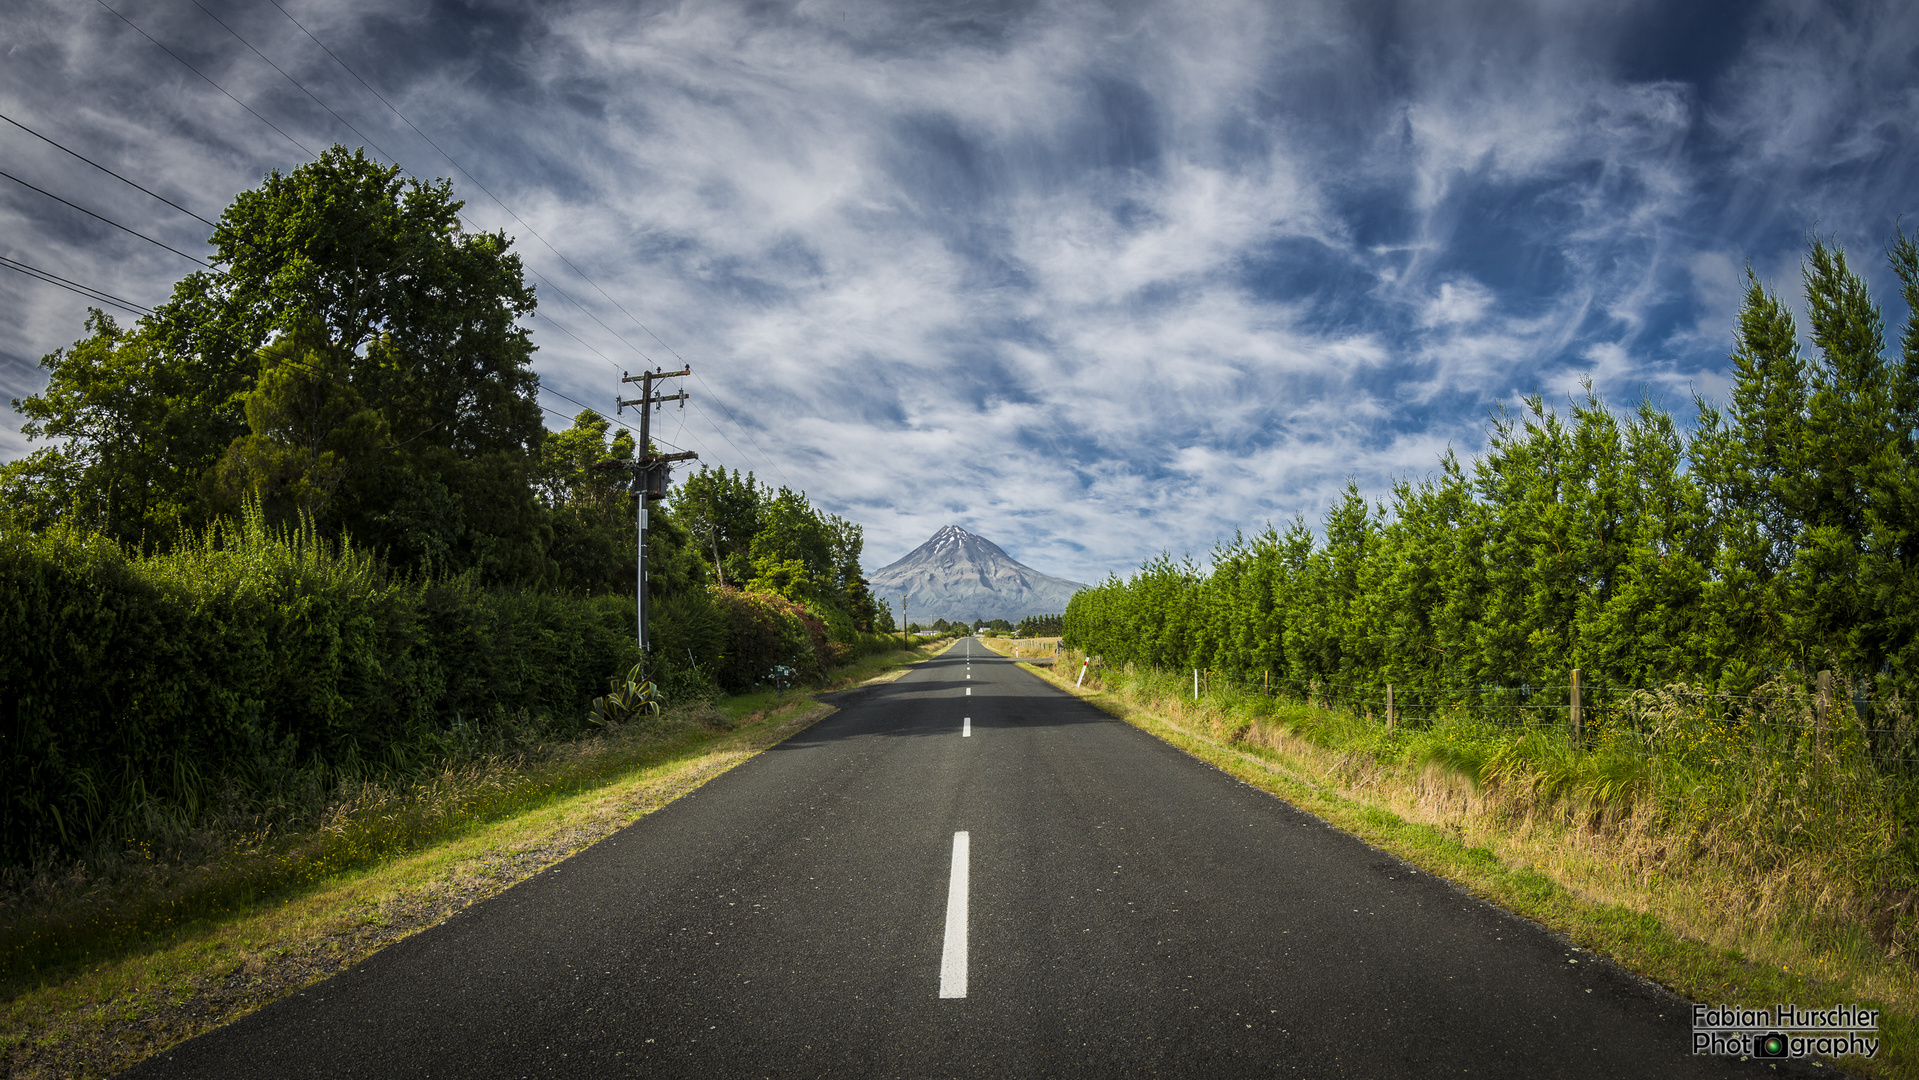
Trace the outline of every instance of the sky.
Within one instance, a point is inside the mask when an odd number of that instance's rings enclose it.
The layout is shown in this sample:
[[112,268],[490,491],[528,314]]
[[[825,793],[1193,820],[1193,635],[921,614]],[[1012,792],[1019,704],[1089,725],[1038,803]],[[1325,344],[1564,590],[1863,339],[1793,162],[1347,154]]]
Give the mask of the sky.
[[[1898,328],[1906,320],[1882,252],[1901,216],[1919,208],[1919,4],[1886,2],[1163,2],[457,3],[401,0],[6,0],[0,113],[207,219],[272,170],[289,171],[336,141],[453,185],[472,227],[513,236],[541,300],[531,326],[549,428],[565,427],[584,404],[612,413],[620,372],[691,364],[691,407],[656,417],[662,440],[782,486],[864,526],[869,567],[894,561],[949,522],[989,537],[1027,565],[1082,582],[1128,571],[1162,550],[1204,557],[1217,541],[1303,516],[1313,525],[1350,480],[1373,499],[1432,472],[1448,447],[1468,459],[1484,447],[1488,410],[1536,391],[1563,405],[1587,378],[1616,407],[1650,399],[1689,423],[1695,394],[1722,400],[1745,267],[1796,300],[1801,255],[1814,232],[1845,247]],[[22,181],[185,252],[205,253],[206,225],[1,122],[0,255],[149,307],[193,264],[24,186]],[[80,338],[88,300],[0,266],[0,399],[41,391],[40,356]],[[17,413],[0,409],[0,461],[30,453]]]

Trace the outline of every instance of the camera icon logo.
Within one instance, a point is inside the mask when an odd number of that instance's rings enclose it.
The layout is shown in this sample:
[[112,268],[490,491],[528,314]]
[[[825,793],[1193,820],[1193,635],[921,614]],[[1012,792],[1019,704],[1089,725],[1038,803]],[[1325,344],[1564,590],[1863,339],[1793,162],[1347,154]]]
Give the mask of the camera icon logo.
[[1776,1032],[1754,1036],[1753,1055],[1758,1058],[1786,1058],[1788,1054],[1788,1040],[1785,1034]]

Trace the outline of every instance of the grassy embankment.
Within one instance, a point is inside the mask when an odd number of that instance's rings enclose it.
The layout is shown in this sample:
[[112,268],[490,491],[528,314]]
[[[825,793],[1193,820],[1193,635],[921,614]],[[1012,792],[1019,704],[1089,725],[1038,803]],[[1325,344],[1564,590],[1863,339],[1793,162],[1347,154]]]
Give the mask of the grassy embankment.
[[[1754,1006],[1855,1003],[1883,1009],[1878,1060],[1842,1059],[1843,1067],[1875,1076],[1919,1077],[1919,984],[1882,896],[1861,900],[1860,875],[1902,829],[1896,807],[1867,777],[1843,769],[1712,776],[1640,755],[1556,752],[1551,739],[1462,722],[1391,733],[1375,720],[1230,690],[1192,699],[1190,683],[1177,676],[1092,669],[1076,691],[1082,657],[1069,652],[1041,675],[1125,720],[1396,855],[1551,928],[1694,1001]],[[988,643],[1010,654],[1010,642]]]
[[6,894],[0,917],[0,1071],[10,1077],[101,1077],[303,987],[575,853],[831,713],[810,694],[888,679],[952,643],[944,641],[867,657],[834,672],[825,688],[753,694],[668,709],[662,717],[566,742],[542,744],[455,768],[398,789],[369,784],[342,793],[315,829],[228,839],[191,864],[133,857],[106,870],[74,867],[64,874],[43,874]]

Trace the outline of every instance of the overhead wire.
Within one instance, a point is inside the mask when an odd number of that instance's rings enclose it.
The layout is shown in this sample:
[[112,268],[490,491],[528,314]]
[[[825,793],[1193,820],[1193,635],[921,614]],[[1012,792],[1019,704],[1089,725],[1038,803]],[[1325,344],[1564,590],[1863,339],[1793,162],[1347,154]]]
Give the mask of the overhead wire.
[[[764,463],[770,464],[790,489],[796,486],[779,466],[777,460],[768,455],[753,438],[750,432],[741,425],[724,403],[696,371],[694,377],[726,414],[728,418],[754,446]],[[747,456],[724,432],[718,424],[714,423],[715,429],[742,458]],[[713,419],[702,410],[703,415],[708,415],[709,423]]]
[[83,284],[1,255],[0,264],[30,277],[138,315],[151,315],[152,309]]
[[[370,147],[379,155],[389,160],[412,176],[418,179],[417,175],[408,170],[401,164],[396,156],[386,151],[376,142],[333,109],[296,78],[268,57],[243,36],[201,4],[194,0],[196,8],[198,7],[237,40],[271,66],[289,82],[304,94],[318,104],[350,131],[360,138],[365,145]],[[138,26],[116,11],[113,12],[144,37],[206,81],[216,89],[237,103],[263,122],[300,147],[311,156],[312,152],[277,126],[273,124],[239,99],[210,77],[169,49]],[[41,139],[69,154],[105,172],[147,194],[154,197],[212,227],[217,227],[216,223],[208,220],[194,212],[160,196],[132,180],[87,158],[43,135],[28,128],[9,118],[0,117]],[[525,268],[569,303],[586,315],[631,348],[645,360],[645,354],[628,342],[589,309],[582,305],[567,292],[542,274],[537,268],[529,266]],[[591,350],[615,370],[620,370],[618,365],[603,353],[593,347],[559,323],[555,322],[554,326]],[[477,232],[485,232],[481,224],[465,213],[460,213],[460,217]],[[358,75],[342,63],[340,64],[344,68],[358,80]],[[305,32],[305,28],[299,24],[296,19],[292,21]],[[315,42],[325,49],[325,45],[314,38]],[[378,93],[368,86],[369,90],[375,93],[377,98]],[[338,56],[334,56],[335,61],[339,62]],[[110,6],[107,10],[114,11]],[[330,56],[334,55],[328,50]],[[402,114],[401,119],[406,119]],[[308,36],[312,37],[309,31]],[[393,108],[389,103],[388,107]]]
[[[291,22],[340,66],[464,176],[611,304],[682,363],[686,363],[685,358],[614,298],[589,275],[582,270],[465,168],[311,31],[276,0],[268,0]],[[554,283],[534,271],[538,277],[604,329],[630,348],[646,362],[652,363],[645,351],[610,326]],[[729,418],[754,445],[762,460],[773,467],[791,485],[778,463],[764,450],[724,404],[719,402]],[[704,382],[703,378],[696,375],[709,395],[714,392]],[[593,350],[616,369],[616,365],[602,353]],[[585,344],[578,336],[568,332],[569,336]],[[745,457],[745,453],[734,444],[735,451]],[[727,443],[733,445],[729,436]]]
[[[682,363],[686,359],[620,303],[463,166],[292,14],[277,0],[268,0],[286,18],[449,163],[605,299]],[[544,276],[533,269],[534,274],[582,312],[647,362],[652,363],[646,352]],[[753,445],[763,462],[771,465],[791,488],[792,483],[776,460],[764,450],[705,382],[696,374],[706,392],[714,397],[730,420]],[[742,457],[748,456],[715,424],[715,428]],[[617,369],[617,365],[595,348],[597,355]],[[583,338],[562,329],[584,346]]]
[[614,424],[637,434],[637,430],[626,424],[622,421],[610,416],[595,408],[547,385],[543,381],[538,383],[538,388],[545,392],[553,394]]
[[211,227],[217,227],[216,223],[145,187],[123,175],[85,156],[0,112],[0,119],[38,139],[123,182],[147,195],[192,217]]
[[[462,175],[525,229],[558,258],[616,307],[657,340],[657,336],[615,300],[589,276],[464,167],[349,65],[280,4],[278,0],[269,0],[282,14],[372,94]],[[644,358],[645,352],[614,330],[606,328]]]
[[239,41],[336,120],[361,139],[362,143],[373,148],[380,155],[398,163],[398,159],[388,153],[369,137],[348,121],[233,28],[222,20],[198,0],[191,0],[195,6]]
[[79,205],[0,169],[0,176],[30,189],[80,212],[191,261],[205,268],[224,275],[218,268],[207,262],[156,239]]
[[263,123],[277,132],[311,158],[317,158],[317,154],[299,141],[246,104],[193,65],[153,37],[104,0],[95,1],[152,43],[185,66]]
[[[198,0],[191,1],[210,18],[228,32],[233,37],[281,74],[286,80],[321,107],[330,115],[361,140],[363,144],[370,147],[378,154],[403,169],[406,169],[397,156],[387,151],[369,136],[364,133],[356,126],[345,118],[315,94],[298,79],[293,76],[269,57],[261,50],[254,45],[230,25],[221,19]],[[640,354],[644,359],[644,354],[610,327],[608,326],[593,313],[582,305],[563,289],[547,278],[536,269],[529,266],[528,271],[583,313],[597,322],[605,329]],[[373,90],[371,86],[366,84],[364,79],[362,79],[336,55],[329,50],[301,24],[295,20],[281,8],[281,13],[285,15],[310,38],[324,50],[345,70],[352,75],[378,97],[378,92]],[[478,222],[464,213],[459,214],[476,231],[485,231]],[[589,345],[587,347],[592,350],[616,370],[619,370],[618,365],[598,350]],[[580,343],[586,345],[585,341],[563,327],[559,328]],[[488,190],[488,195],[505,208],[504,204]],[[395,114],[404,121],[408,118],[394,109]],[[383,104],[388,104],[389,110],[394,108],[381,97]],[[408,170],[408,174],[418,179],[417,175]],[[471,174],[467,174],[469,180],[472,180]],[[436,151],[440,149],[436,144],[435,146]],[[446,156],[443,150],[441,156]],[[519,220],[517,215],[514,215],[516,220]],[[543,237],[541,243],[546,243]],[[411,128],[411,121],[407,121]],[[453,160],[448,157],[449,163]],[[479,182],[474,181],[477,187]],[[549,250],[552,246],[548,244]],[[513,212],[508,208],[509,213]],[[531,227],[527,226],[530,232]],[[522,225],[526,224],[522,221]],[[556,250],[555,254],[559,254]]]
[[[542,382],[538,385],[541,390],[553,394],[637,435],[638,430],[618,419],[608,415],[593,407],[549,386]],[[677,451],[686,449],[649,431],[648,436],[650,441]],[[570,418],[577,420],[577,416]]]
[[[276,0],[268,0],[276,9],[350,75],[457,170],[570,269],[645,333],[682,363],[687,363],[682,355],[609,293],[470,172],[365,79]],[[398,159],[380,146],[249,41],[235,29],[196,0],[195,6],[261,59],[271,66],[288,81],[379,154],[398,164]],[[261,114],[222,86],[204,72],[155,38],[104,0],[95,1],[150,42],[173,58],[298,148],[310,158],[317,156],[313,150]],[[528,270],[543,283],[629,348],[645,362],[652,363],[647,353],[624,335],[615,330],[596,314],[535,268],[528,266]],[[206,262],[77,205],[1,171],[0,175],[19,183],[115,227],[155,244],[217,272],[222,272]],[[10,118],[5,118],[11,123],[66,152],[182,212],[210,226],[215,225],[203,217],[157,194],[129,179],[29,129]],[[792,483],[778,463],[758,442],[700,375],[695,372],[695,377],[720,406],[729,421],[740,430],[764,463],[772,465],[774,469],[790,487]],[[549,316],[547,321],[617,370],[618,365],[598,349]],[[734,451],[744,457],[749,456],[715,423],[714,429]],[[711,418],[702,408],[701,415]],[[478,225],[468,217],[469,224]],[[605,416],[594,409],[597,415]]]

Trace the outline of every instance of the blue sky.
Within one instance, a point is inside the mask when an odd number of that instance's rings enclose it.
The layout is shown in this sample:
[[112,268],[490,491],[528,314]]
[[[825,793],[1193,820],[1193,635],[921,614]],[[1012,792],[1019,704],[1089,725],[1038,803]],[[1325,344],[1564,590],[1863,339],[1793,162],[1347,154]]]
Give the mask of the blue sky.
[[[532,325],[548,406],[570,416],[577,400],[610,410],[619,368],[692,363],[694,408],[665,415],[662,436],[713,463],[752,470],[866,526],[870,566],[892,561],[948,522],[970,527],[1041,570],[1084,581],[1302,513],[1314,523],[1349,478],[1382,497],[1393,478],[1428,474],[1445,448],[1477,452],[1489,407],[1535,389],[1563,402],[1589,374],[1603,397],[1628,406],[1646,394],[1687,419],[1693,393],[1721,396],[1744,265],[1793,295],[1809,229],[1845,245],[1903,323],[1880,251],[1900,215],[1919,208],[1919,7],[1906,3],[1235,3],[921,3],[477,4],[280,0],[288,11],[419,127],[415,132],[266,0],[110,0],[123,20],[94,0],[11,0],[0,111],[209,218],[268,170],[297,167],[309,148],[364,140],[421,177],[452,176],[474,225],[515,235],[543,301]],[[186,262],[0,179],[0,254],[150,305],[164,298]],[[203,226],[0,123],[5,170],[190,252],[205,243]],[[0,396],[17,397],[44,386],[37,358],[79,336],[86,300],[0,269]],[[0,417],[0,459],[30,451],[10,410]],[[231,99],[127,25],[129,21],[211,77]]]

